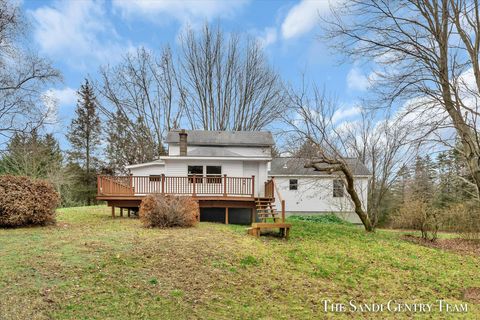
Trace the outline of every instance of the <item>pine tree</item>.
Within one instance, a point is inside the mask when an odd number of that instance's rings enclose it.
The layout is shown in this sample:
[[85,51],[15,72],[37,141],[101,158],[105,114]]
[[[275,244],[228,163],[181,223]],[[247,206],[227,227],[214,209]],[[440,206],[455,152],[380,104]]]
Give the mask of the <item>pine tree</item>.
[[96,156],[100,142],[101,132],[101,123],[97,109],[97,101],[93,89],[87,79],[78,91],[78,100],[75,112],[75,117],[72,121],[67,136],[67,138],[71,145],[69,153],[69,161],[77,165],[84,170],[84,176],[77,177],[80,184],[84,184],[84,196],[87,204],[90,205],[95,193],[95,172],[99,162]]
[[415,163],[413,182],[412,189],[413,195],[417,198],[429,201],[433,200],[433,198],[435,191],[435,183],[436,175],[435,166],[430,156],[426,155],[425,157],[418,156]]
[[0,161],[0,174],[22,175],[40,179],[47,179],[51,180],[54,175],[62,169],[62,162],[63,158],[57,141],[51,133],[41,137],[35,130],[29,133],[17,133],[11,139],[8,144],[6,152]]
[[144,122],[140,117],[135,123],[135,127],[131,129],[131,121],[127,119],[123,113],[117,111],[114,117],[108,121],[107,137],[108,145],[106,151],[106,156],[109,162],[110,169],[114,172],[124,172],[126,165],[145,162],[152,161],[165,154],[165,150],[162,146],[158,146],[153,138],[149,134],[148,128],[145,128]]

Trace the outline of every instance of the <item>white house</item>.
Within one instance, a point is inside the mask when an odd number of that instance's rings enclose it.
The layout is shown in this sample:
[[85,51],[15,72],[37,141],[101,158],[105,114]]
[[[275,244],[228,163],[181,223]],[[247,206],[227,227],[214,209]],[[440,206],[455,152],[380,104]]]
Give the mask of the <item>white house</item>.
[[[302,215],[334,213],[345,220],[356,223],[361,223],[345,190],[342,178],[339,174],[329,174],[322,172],[316,171],[310,168],[304,168],[306,160],[299,158],[274,158],[270,164],[269,177],[274,177],[276,185],[285,202],[287,215]],[[363,205],[367,206],[367,197],[369,180],[371,176],[370,173],[363,163],[356,159],[350,158],[344,159],[353,171],[356,179],[356,190],[359,194]],[[276,197],[276,204],[279,205],[279,199]]]
[[[303,159],[283,158],[272,159],[271,154],[274,141],[271,132],[174,130],[167,134],[168,154],[155,161],[127,166],[130,175],[121,177],[117,176],[98,176],[98,199],[107,201],[110,206],[125,208],[138,207],[143,197],[148,194],[153,193],[188,195],[196,199],[201,207],[201,219],[209,221],[240,222],[251,222],[269,217],[277,219],[277,211],[287,214],[320,214],[333,212],[350,221],[358,222],[341,182],[341,178],[335,175],[325,175],[303,167]],[[355,170],[359,190],[366,205],[369,173],[364,165],[354,159],[347,159]],[[281,199],[285,200],[283,208]]]
[[168,146],[168,155],[161,157],[156,161],[141,164],[131,165],[126,167],[133,176],[158,176],[162,174],[172,177],[203,176],[212,178],[227,175],[227,177],[254,177],[254,194],[258,196],[262,195],[264,191],[264,182],[268,180],[267,167],[271,159],[271,149],[274,143],[273,138],[270,132],[238,132],[216,131],[183,131],[170,131],[165,139]]

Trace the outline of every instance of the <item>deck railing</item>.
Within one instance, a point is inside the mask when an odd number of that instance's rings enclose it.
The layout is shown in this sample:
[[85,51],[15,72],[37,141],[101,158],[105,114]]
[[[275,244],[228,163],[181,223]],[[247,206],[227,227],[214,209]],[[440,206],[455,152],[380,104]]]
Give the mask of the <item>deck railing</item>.
[[281,195],[276,184],[275,176],[271,178],[271,179],[266,182],[265,183],[265,197],[268,197],[275,198],[275,194],[280,203],[281,207],[281,214],[282,222],[285,222],[286,209],[286,205],[285,201]]
[[199,176],[195,175],[185,176],[167,176],[163,175],[135,176],[98,176],[97,181],[97,194],[101,196],[125,196],[142,195],[155,193],[199,196],[204,195],[232,196],[255,196],[255,176],[249,177],[229,177],[226,175],[215,175]]

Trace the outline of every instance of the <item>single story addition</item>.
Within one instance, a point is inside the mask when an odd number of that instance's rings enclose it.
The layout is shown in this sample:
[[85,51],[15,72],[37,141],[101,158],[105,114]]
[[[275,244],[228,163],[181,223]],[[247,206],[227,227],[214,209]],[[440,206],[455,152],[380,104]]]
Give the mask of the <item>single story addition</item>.
[[[322,172],[316,171],[310,168],[305,168],[306,159],[298,158],[272,158],[269,173],[269,177],[275,179],[275,184],[286,203],[286,215],[301,215],[324,214],[333,213],[343,219],[360,225],[361,221],[354,211],[353,205],[346,193],[342,178],[337,174],[329,174]],[[345,160],[353,171],[356,179],[356,191],[358,192],[364,206],[367,206],[369,181],[371,177],[370,172],[362,162],[354,158],[346,158]]]

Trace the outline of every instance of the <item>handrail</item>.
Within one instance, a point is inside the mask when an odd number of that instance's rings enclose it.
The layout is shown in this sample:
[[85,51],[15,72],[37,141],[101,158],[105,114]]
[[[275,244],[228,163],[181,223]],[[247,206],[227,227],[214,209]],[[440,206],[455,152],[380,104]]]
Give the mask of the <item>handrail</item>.
[[281,204],[281,208],[282,220],[283,224],[285,221],[285,201],[281,195],[275,182],[275,177],[272,177],[271,180],[272,180],[275,192],[278,197],[279,200]]
[[255,176],[247,177],[230,177],[225,175],[204,175],[172,176],[167,176],[163,175],[153,175],[135,176],[131,175],[125,176],[116,176],[98,175],[97,180],[98,187],[97,190],[98,195],[116,195],[120,196],[127,195],[140,195],[156,193],[167,194],[179,194],[197,196],[198,194],[203,195],[219,195],[226,196],[230,195],[239,196],[249,196],[254,197],[255,193]]

